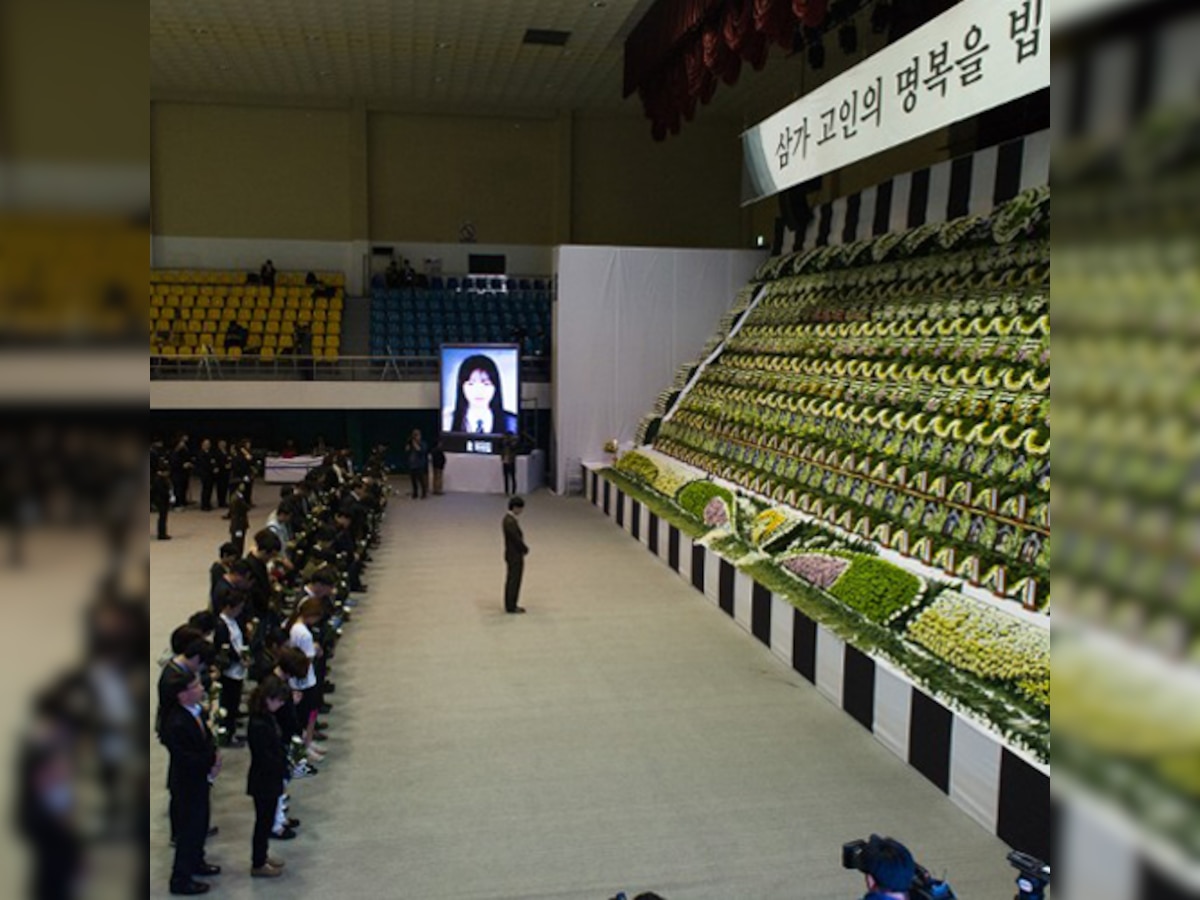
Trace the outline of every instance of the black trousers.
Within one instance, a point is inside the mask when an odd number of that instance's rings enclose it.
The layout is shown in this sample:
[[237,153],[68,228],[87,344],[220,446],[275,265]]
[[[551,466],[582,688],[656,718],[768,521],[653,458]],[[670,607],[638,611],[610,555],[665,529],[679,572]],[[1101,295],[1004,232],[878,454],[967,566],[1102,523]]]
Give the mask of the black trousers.
[[158,509],[157,528],[157,537],[164,540],[168,535],[167,525],[170,506],[168,502]]
[[259,868],[266,864],[268,857],[270,835],[273,827],[279,792],[272,795],[253,795],[255,818],[252,839],[252,867]]
[[204,846],[209,826],[210,806],[209,788],[207,784],[201,792],[189,792],[182,796],[172,795],[171,801],[173,806],[176,831],[176,847],[170,882],[172,887],[177,888],[190,884],[204,861]]
[[524,564],[523,560],[508,561],[505,586],[505,608],[508,612],[517,608]]
[[517,483],[515,463],[502,463],[504,482],[504,490],[506,495],[515,495],[517,492]]
[[220,680],[221,686],[220,701],[221,705],[227,712],[225,723],[227,730],[226,738],[230,739],[236,734],[239,717],[239,710],[243,691],[244,681],[223,676]]
[[417,470],[410,470],[410,477],[412,488],[412,498],[416,499],[418,496],[425,497],[428,493],[428,478],[427,471]]
[[175,497],[175,506],[180,507],[185,506],[188,500],[188,494],[190,482],[190,477],[186,474],[181,475],[173,475],[171,480]]
[[215,480],[216,502],[218,507],[223,508],[227,506],[227,502],[229,490],[229,475],[227,471],[216,475]]
[[200,499],[200,505],[202,510],[208,510],[212,509],[212,500],[215,483],[214,479],[210,476],[201,476]]
[[237,555],[240,559],[244,555],[245,541],[245,531],[237,530],[230,530],[230,542],[236,546],[237,550]]

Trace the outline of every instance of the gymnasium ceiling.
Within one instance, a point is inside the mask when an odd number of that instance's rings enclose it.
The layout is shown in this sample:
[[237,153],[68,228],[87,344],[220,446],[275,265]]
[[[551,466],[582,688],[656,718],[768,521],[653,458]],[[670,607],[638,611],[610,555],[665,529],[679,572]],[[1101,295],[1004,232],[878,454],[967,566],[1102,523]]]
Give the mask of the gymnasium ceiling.
[[[642,114],[638,97],[621,97],[624,39],[654,0],[227,0],[150,0],[151,98],[244,99],[339,102],[354,98],[376,105],[403,109],[548,115],[563,110]],[[699,110],[696,117],[731,116],[751,125],[798,95],[803,59],[775,48],[766,69],[755,73],[746,66],[736,86],[721,85],[709,106]],[[529,28],[569,31],[565,47],[523,45],[522,39]],[[818,82],[811,71],[804,74],[810,88]],[[837,47],[828,46],[831,64]]]

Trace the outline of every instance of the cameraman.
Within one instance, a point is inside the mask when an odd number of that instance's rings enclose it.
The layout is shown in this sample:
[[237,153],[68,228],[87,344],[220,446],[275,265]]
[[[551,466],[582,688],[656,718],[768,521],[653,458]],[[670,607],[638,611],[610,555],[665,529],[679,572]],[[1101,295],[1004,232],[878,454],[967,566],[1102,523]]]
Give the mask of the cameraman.
[[864,873],[868,892],[862,900],[910,900],[909,889],[912,885],[915,873],[915,864],[913,856],[903,844],[891,838],[872,835],[864,851],[861,868]]

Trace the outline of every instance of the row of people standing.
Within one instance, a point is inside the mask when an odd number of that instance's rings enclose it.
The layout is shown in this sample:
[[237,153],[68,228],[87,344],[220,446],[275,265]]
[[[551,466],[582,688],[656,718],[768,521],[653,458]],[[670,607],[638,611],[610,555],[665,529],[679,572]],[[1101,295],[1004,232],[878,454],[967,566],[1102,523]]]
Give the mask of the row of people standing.
[[172,495],[171,506],[179,510],[195,503],[191,496],[191,483],[194,477],[199,480],[199,508],[204,511],[226,507],[232,490],[241,487],[248,502],[253,503],[253,486],[257,467],[249,437],[232,442],[224,438],[201,438],[194,446],[190,435],[181,432],[175,439],[170,450],[165,452],[162,442],[156,442],[151,445],[151,471],[156,473],[166,468]]
[[[172,634],[171,658],[165,663],[159,685],[158,735],[170,754],[171,825],[176,850],[170,885],[172,894],[191,895],[208,891],[207,878],[221,873],[206,857],[205,844],[213,830],[209,821],[210,795],[224,767],[222,752],[248,746],[251,758],[246,787],[256,810],[251,852],[252,877],[279,877],[283,862],[270,853],[269,841],[295,839],[300,822],[291,816],[285,789],[290,780],[315,776],[327,752],[322,744],[328,725],[318,718],[332,711],[330,668],[337,640],[357,601],[351,591],[365,589],[360,576],[376,541],[387,498],[383,481],[368,476],[326,487],[324,473],[311,472],[301,487],[283,489],[279,505],[252,539],[251,551],[242,557],[233,543],[224,544],[210,572],[210,608],[198,612]],[[247,722],[243,738],[241,709],[244,687],[255,681],[246,706]]]

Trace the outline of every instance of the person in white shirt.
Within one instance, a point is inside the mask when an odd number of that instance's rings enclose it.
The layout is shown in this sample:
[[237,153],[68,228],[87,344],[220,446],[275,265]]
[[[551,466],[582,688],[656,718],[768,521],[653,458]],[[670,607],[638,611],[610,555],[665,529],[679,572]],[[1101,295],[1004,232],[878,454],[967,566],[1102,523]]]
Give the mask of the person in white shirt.
[[226,730],[222,740],[225,745],[239,747],[244,743],[237,733],[242,695],[247,672],[246,664],[249,657],[248,641],[239,621],[245,604],[239,593],[226,593],[221,598],[221,605],[214,634],[214,642],[221,667],[220,681],[221,687],[220,704],[226,713],[225,726]]
[[287,625],[288,645],[302,651],[310,663],[304,678],[290,678],[291,689],[301,692],[301,698],[296,711],[302,730],[302,735],[311,762],[319,762],[324,754],[323,749],[315,745],[313,737],[319,710],[319,693],[315,662],[322,652],[320,645],[315,642],[311,629],[324,615],[324,603],[319,597],[307,596],[297,607]]

